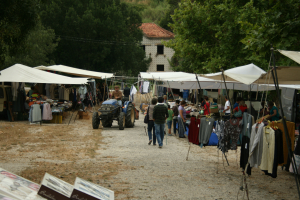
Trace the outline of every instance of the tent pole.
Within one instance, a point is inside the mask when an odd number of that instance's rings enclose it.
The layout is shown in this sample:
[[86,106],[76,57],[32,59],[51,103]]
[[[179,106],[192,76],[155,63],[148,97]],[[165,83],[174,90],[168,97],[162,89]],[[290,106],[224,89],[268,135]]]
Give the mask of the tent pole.
[[273,63],[274,67],[273,65],[272,75],[275,86],[276,91],[279,102],[282,119],[282,124],[283,122],[285,136],[288,149],[288,154],[290,161],[291,161],[294,172],[294,175],[297,187],[299,198],[300,199],[299,181],[298,170],[295,162],[295,158],[292,152],[291,146],[291,142],[290,137],[288,133],[288,127],[287,129],[286,119],[284,115],[281,99],[279,88],[278,76],[277,75],[275,59],[274,54],[274,49],[272,44],[271,49],[271,51]]
[[[197,74],[195,72],[196,79],[200,90],[201,92],[201,86],[199,81],[198,78]],[[198,97],[198,89],[197,91],[197,99]],[[199,103],[199,98],[198,101]],[[202,92],[202,94],[203,94],[203,93]]]
[[171,91],[171,93],[173,97],[173,98],[175,102],[175,98],[172,90],[170,86],[169,81],[167,81],[168,84]]
[[[226,83],[224,73],[223,67],[222,69],[221,67],[222,75],[224,82],[226,90],[226,95],[229,101],[229,99],[229,94]],[[232,115],[232,109],[233,109],[231,101],[228,102],[230,103],[230,112]]]

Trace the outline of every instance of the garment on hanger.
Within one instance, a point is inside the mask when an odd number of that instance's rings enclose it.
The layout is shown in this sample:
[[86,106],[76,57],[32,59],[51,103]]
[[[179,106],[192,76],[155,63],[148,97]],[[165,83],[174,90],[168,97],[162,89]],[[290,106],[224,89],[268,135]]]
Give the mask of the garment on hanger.
[[201,145],[202,146],[208,143],[210,137],[213,129],[214,121],[215,121],[214,118],[212,118],[202,117],[201,119],[199,133],[199,142]]
[[145,81],[143,85],[143,93],[148,93],[149,85],[150,83],[147,81]]
[[252,126],[252,128],[250,142],[250,162],[250,167],[255,167],[257,168],[261,163],[262,154],[263,148],[263,130],[264,124],[262,123],[259,124],[257,123]]
[[58,88],[59,95],[59,99],[64,99],[64,89],[66,89],[62,86]]
[[140,84],[139,88],[139,92],[142,93],[143,89],[143,81],[141,81]]
[[199,145],[199,135],[200,123],[200,119],[196,119],[196,117],[191,117],[190,122],[189,128],[189,132],[188,136],[189,142],[190,142],[194,144]]
[[242,136],[246,136],[250,138],[252,126],[252,115],[251,115],[246,112],[243,113],[242,122],[242,130],[241,132]]
[[261,163],[259,167],[261,170],[265,170],[269,173],[271,174],[273,171],[274,156],[275,148],[275,133],[273,129],[271,128],[265,128],[267,127],[263,128],[263,149],[262,154]]
[[137,92],[137,90],[133,84],[131,87],[130,93],[131,101],[134,101],[134,96]]
[[38,122],[42,121],[42,116],[41,114],[42,112],[39,104],[33,104],[31,107],[31,122]]
[[228,151],[228,149],[225,143],[224,136],[224,134],[225,122],[222,120],[216,122],[215,132],[218,138],[218,149],[220,149],[223,153],[224,151],[224,153]]
[[53,116],[52,115],[52,111],[49,103],[45,103],[43,106],[43,120],[52,120]]
[[[244,171],[248,162],[249,156],[250,139],[248,136],[243,136],[242,139],[241,149],[240,158],[240,166]],[[247,170],[246,174],[251,175],[251,169],[250,165],[248,165]]]
[[69,99],[70,89],[64,88],[64,98],[63,99],[67,101],[69,101]]
[[230,145],[230,149],[232,150],[236,150],[237,148],[237,144],[239,137],[239,136],[241,132],[240,120],[238,119],[231,119],[225,122],[224,137],[225,142]]
[[83,85],[78,88],[78,92],[80,96],[81,99],[84,99],[84,95],[87,93],[87,89],[85,85]]
[[[276,123],[276,126],[282,131],[283,139],[283,149],[284,163],[282,164],[287,164],[288,156],[288,147],[287,147],[284,129],[283,123]],[[289,136],[291,140],[291,149],[294,150],[295,146],[295,123],[287,121],[286,122]]]

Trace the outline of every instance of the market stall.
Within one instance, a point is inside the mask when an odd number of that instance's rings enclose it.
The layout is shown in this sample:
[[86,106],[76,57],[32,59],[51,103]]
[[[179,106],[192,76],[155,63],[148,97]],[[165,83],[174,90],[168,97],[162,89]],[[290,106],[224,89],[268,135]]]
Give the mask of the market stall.
[[[54,120],[52,115],[57,115],[64,116],[67,109],[72,107],[72,97],[73,92],[70,85],[80,85],[85,84],[88,82],[87,78],[73,78],[39,70],[20,64],[16,64],[1,71],[0,82],[8,83],[8,85],[5,89],[5,100],[6,104],[3,111],[7,112],[7,116],[10,121],[14,121],[19,114],[29,112],[28,120],[32,123],[40,122],[44,120],[49,121]],[[24,83],[36,83],[29,92],[27,98],[25,92]],[[62,121],[62,116],[60,119],[54,121]]]

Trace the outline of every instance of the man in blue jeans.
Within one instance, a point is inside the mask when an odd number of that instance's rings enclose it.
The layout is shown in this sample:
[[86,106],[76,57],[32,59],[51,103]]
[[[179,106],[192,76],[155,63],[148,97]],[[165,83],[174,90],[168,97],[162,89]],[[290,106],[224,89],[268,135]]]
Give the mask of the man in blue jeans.
[[165,123],[167,118],[168,118],[168,110],[164,103],[164,99],[163,97],[159,97],[158,100],[158,104],[154,107],[153,114],[153,118],[155,129],[155,133],[157,141],[159,145],[159,148],[162,148],[163,144],[164,134]]

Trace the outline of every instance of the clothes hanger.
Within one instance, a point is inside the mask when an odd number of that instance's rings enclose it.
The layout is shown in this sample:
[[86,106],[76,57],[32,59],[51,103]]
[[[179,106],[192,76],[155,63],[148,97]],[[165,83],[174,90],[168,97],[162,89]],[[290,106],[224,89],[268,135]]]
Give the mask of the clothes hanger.
[[268,130],[266,129],[271,129],[271,125],[270,127],[271,122],[268,120],[268,122],[267,126],[263,127],[265,128],[265,133],[271,133],[266,131]]

